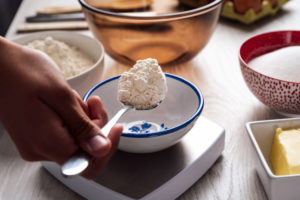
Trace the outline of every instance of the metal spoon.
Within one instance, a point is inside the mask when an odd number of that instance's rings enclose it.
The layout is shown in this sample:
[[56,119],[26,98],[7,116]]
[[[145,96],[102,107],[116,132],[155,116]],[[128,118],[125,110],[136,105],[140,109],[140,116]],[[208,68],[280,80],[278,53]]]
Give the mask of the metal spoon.
[[[84,152],[80,151],[68,160],[62,165],[61,170],[62,175],[68,177],[77,175],[81,173],[88,167],[89,163],[88,154],[87,156]],[[122,115],[126,113],[128,111],[135,108],[133,107],[134,106],[124,104],[124,107],[118,111],[115,115],[102,129],[103,134],[107,137],[111,128],[115,125]],[[158,106],[161,102],[160,101],[157,105],[153,105],[146,108],[136,108],[134,109],[139,110],[149,110],[154,108]]]
[[[70,176],[74,176],[79,174],[85,170],[88,166],[89,165],[89,161],[88,156],[83,152],[81,151],[79,152],[73,156],[68,160],[61,166],[61,171],[62,175],[69,177]],[[107,137],[111,128],[115,125],[122,115],[134,107],[125,105],[123,108],[118,111],[115,115],[102,129],[102,133]]]

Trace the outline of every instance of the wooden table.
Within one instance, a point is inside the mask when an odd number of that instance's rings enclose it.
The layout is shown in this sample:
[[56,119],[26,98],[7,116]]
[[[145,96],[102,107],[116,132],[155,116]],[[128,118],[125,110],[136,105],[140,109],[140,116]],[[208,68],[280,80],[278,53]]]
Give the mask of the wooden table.
[[[248,199],[259,200],[267,198],[254,168],[256,154],[253,150],[246,133],[245,123],[249,121],[277,118],[282,118],[278,114],[262,104],[249,91],[242,78],[238,62],[238,53],[239,47],[243,41],[252,36],[260,33],[277,30],[300,29],[300,0],[291,0],[278,15],[263,20],[248,26],[224,20],[220,21],[212,38],[204,50],[194,59],[186,64],[165,68],[166,72],[177,74],[195,83],[201,90],[204,95],[205,101],[204,116],[223,126],[226,130],[226,146],[222,156],[217,161],[209,171],[188,190],[177,199],[181,200],[208,199]],[[30,163],[22,160],[6,132],[1,128],[0,133],[0,199],[7,200],[39,200],[44,199],[51,200],[55,199],[73,200],[82,198],[70,190],[54,178],[41,167],[39,163]],[[35,13],[36,9],[51,5],[68,4],[74,4],[77,0],[50,0],[46,1],[36,0],[24,0],[7,34],[7,39],[16,36],[16,28],[24,22],[24,17]],[[128,69],[106,56],[105,71],[102,79],[118,74]]]

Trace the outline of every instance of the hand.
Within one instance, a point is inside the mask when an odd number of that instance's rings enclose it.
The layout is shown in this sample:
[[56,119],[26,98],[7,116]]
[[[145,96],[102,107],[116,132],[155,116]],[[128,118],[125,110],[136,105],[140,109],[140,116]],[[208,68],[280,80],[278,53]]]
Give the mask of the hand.
[[[98,158],[97,155],[101,154],[97,152],[95,157],[91,157],[90,159],[90,163],[92,163],[87,170],[84,171],[82,175],[87,178],[92,178],[96,176],[99,172],[100,169],[102,169],[112,155],[116,150],[118,146],[120,136],[122,132],[123,128],[122,126],[118,125],[116,125],[112,130],[116,129],[115,131],[117,134],[110,132],[109,136],[108,136],[110,140],[112,145],[111,144],[112,147],[109,152],[105,156]],[[82,107],[89,116],[92,121],[99,127],[103,127],[107,122],[107,116],[105,111],[104,111],[102,103],[99,97],[95,96],[93,96],[88,99],[87,103],[82,103],[84,102],[80,101]],[[77,97],[78,95],[78,100],[80,100],[80,96],[76,93]]]
[[106,123],[107,117],[100,99],[96,97],[91,98],[87,103],[83,102],[73,91],[68,85],[52,60],[43,53],[13,44],[0,37],[0,93],[2,94],[0,100],[0,121],[1,121],[19,150],[20,154],[25,160],[32,161],[50,160],[62,164],[76,152],[81,149],[91,155],[92,165],[85,171],[84,176],[90,178],[95,177],[116,148],[122,131],[122,127],[117,125],[112,128],[108,138],[102,135],[100,128]]

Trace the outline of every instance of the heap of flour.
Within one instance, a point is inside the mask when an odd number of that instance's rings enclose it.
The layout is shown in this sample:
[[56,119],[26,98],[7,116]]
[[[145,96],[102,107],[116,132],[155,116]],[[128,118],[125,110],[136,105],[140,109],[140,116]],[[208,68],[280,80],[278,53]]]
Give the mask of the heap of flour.
[[26,46],[33,49],[39,50],[45,53],[54,60],[55,64],[56,63],[66,79],[67,78],[77,75],[84,71],[93,66],[95,62],[87,55],[79,49],[77,47],[71,46],[61,41],[55,39],[51,37],[46,37],[45,39],[37,40],[35,40],[27,44]]
[[136,63],[129,71],[122,74],[119,80],[118,97],[119,101],[120,101],[126,105],[134,106],[137,109],[148,109],[156,106],[165,98],[167,91],[167,87],[165,75],[162,71],[156,59],[149,58],[144,60],[138,60]]

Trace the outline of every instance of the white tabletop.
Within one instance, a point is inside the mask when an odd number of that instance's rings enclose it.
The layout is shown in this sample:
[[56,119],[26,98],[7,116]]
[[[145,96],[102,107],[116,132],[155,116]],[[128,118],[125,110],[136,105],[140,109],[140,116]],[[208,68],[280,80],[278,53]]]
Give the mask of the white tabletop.
[[[204,95],[205,101],[204,116],[225,128],[226,134],[225,149],[222,156],[204,176],[182,195],[178,199],[182,200],[211,199],[238,199],[251,199],[256,200],[267,199],[258,177],[255,172],[254,167],[256,156],[246,134],[245,123],[249,121],[277,118],[282,118],[278,114],[262,104],[252,95],[243,80],[238,61],[238,49],[242,42],[254,35],[265,32],[277,30],[291,30],[300,29],[300,0],[290,0],[280,13],[273,17],[268,18],[251,25],[244,25],[223,20],[220,21],[213,36],[205,49],[194,59],[190,62],[172,67],[167,68],[165,72],[176,74],[188,79],[197,85]],[[68,200],[83,199],[54,178],[41,167],[39,163],[30,163],[22,160],[6,132],[1,128],[0,133],[0,199],[45,200],[61,199]],[[25,16],[34,14],[36,9],[52,5],[61,5],[77,3],[76,0],[24,0],[7,34],[7,39],[16,36],[16,28],[23,23]],[[120,73],[128,69],[106,56],[104,75],[101,79]]]

